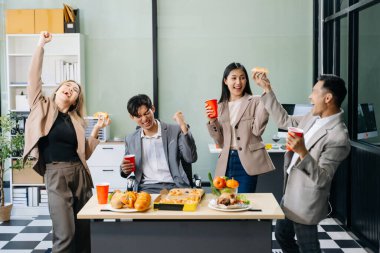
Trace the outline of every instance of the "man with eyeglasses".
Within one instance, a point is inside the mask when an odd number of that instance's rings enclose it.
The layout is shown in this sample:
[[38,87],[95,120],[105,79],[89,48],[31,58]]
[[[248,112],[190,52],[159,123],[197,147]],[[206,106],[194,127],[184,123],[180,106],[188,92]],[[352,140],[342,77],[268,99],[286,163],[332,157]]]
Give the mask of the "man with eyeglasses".
[[[141,94],[133,97],[128,101],[127,108],[131,119],[136,122],[139,128],[133,133],[127,136],[125,140],[125,155],[135,154],[135,170],[136,184],[134,190],[152,193],[159,193],[162,189],[166,189],[190,187],[190,183],[181,162],[181,159],[188,163],[194,163],[197,159],[197,155],[195,142],[184,119],[182,112],[176,112],[173,117],[177,124],[170,124],[157,120],[154,116],[155,108],[150,99],[147,95]],[[131,174],[134,166],[130,161],[123,159],[120,166],[121,172],[121,176],[126,178]]]

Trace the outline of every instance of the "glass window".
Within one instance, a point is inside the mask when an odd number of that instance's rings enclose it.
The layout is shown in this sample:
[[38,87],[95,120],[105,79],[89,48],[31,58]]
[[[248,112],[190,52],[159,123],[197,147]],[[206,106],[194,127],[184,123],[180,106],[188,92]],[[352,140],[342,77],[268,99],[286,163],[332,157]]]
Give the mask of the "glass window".
[[334,0],[336,1],[326,0],[328,1],[324,1],[324,7],[325,17],[331,16],[337,12],[346,8],[349,7],[349,0]]
[[379,48],[380,42],[380,23],[377,21],[380,14],[380,3],[370,8],[364,10],[359,13],[359,22],[358,65],[358,122],[357,127],[358,135],[358,139],[374,144],[380,144],[379,130],[380,125],[380,52]]
[[[348,19],[349,18],[345,17],[341,19],[337,22],[340,22],[340,42],[339,49],[340,47],[339,68],[340,77],[344,80],[346,84],[346,88],[348,89],[348,43],[349,39],[348,34]],[[345,100],[344,100],[342,104],[342,108],[344,111],[344,119],[347,125],[348,119],[348,95]]]
[[325,17],[327,17],[335,13],[334,8],[334,1],[324,1],[324,13]]
[[348,7],[349,7],[349,0],[337,0],[336,2],[337,6],[336,7],[336,11],[339,11],[344,9]]

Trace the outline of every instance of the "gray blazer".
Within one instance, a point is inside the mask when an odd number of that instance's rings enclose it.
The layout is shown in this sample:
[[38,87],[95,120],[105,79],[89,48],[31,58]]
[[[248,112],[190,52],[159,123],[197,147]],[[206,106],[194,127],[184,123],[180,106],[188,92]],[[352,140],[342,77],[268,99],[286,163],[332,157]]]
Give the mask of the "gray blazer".
[[[281,205],[286,217],[295,222],[308,225],[318,224],[322,219],[326,218],[328,211],[328,203],[330,192],[331,183],[338,166],[348,155],[350,151],[350,142],[347,129],[343,121],[341,112],[340,117],[329,122],[316,132],[307,143],[306,147],[309,153],[302,161],[299,158],[295,165],[288,175],[286,171],[292,159],[294,152],[286,152],[284,164],[284,194]],[[292,126],[303,129],[305,133],[311,128],[317,118],[310,113],[304,116],[289,116],[277,100],[273,92],[269,92],[261,98],[265,107],[280,128],[285,128]]]
[[[274,170],[275,168],[265,148],[265,146],[261,137],[267,124],[269,116],[260,100],[259,96],[246,95],[241,99],[243,100],[237,116],[237,121],[234,126],[236,134],[238,149],[238,155],[245,170],[248,175],[259,175]],[[215,175],[220,176],[225,176],[231,143],[231,139],[232,131],[230,121],[230,115],[228,107],[228,102],[222,102],[224,103],[219,103],[218,108],[219,115],[217,120],[212,123],[207,123],[208,130],[211,137],[214,139],[215,143],[222,147],[222,151],[217,162]]]
[[[197,154],[195,142],[189,130],[187,134],[183,134],[179,126],[160,122],[161,124],[162,139],[164,151],[173,180],[177,187],[190,187],[190,183],[180,161],[181,158],[188,163],[194,163],[197,159]],[[143,175],[141,165],[142,167],[142,150],[141,127],[132,134],[126,137],[125,142],[125,155],[130,154],[135,154],[136,171],[135,172],[137,187],[140,183]],[[126,174],[121,171],[121,176],[126,177],[130,174]]]

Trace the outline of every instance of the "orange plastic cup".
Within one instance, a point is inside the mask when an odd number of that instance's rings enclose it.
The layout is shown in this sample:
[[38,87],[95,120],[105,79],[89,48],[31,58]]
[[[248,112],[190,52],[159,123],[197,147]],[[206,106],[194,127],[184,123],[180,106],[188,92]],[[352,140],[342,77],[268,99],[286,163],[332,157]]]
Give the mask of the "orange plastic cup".
[[[294,127],[288,127],[288,135],[289,133],[290,132],[300,137],[303,137],[304,133],[304,131],[302,129]],[[289,151],[294,151],[287,145],[286,144],[286,149]]]
[[98,183],[100,184],[96,184],[97,195],[98,203],[101,204],[107,204],[108,199],[109,183]]
[[213,109],[213,114],[210,115],[210,118],[217,118],[218,116],[218,108],[217,101],[216,99],[213,99],[205,101],[206,105],[211,107],[212,111]]
[[133,163],[133,167],[132,172],[135,172],[136,169],[135,164],[135,155],[132,154],[124,156],[124,159],[129,161],[129,162]]

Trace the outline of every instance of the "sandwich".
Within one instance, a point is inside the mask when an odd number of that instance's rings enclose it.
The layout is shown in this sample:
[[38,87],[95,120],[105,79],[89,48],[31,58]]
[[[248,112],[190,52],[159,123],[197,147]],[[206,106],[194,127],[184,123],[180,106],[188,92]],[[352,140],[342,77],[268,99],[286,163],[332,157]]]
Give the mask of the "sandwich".
[[256,67],[252,69],[252,73],[254,74],[257,73],[262,73],[266,75],[269,73],[268,69],[264,67]]

